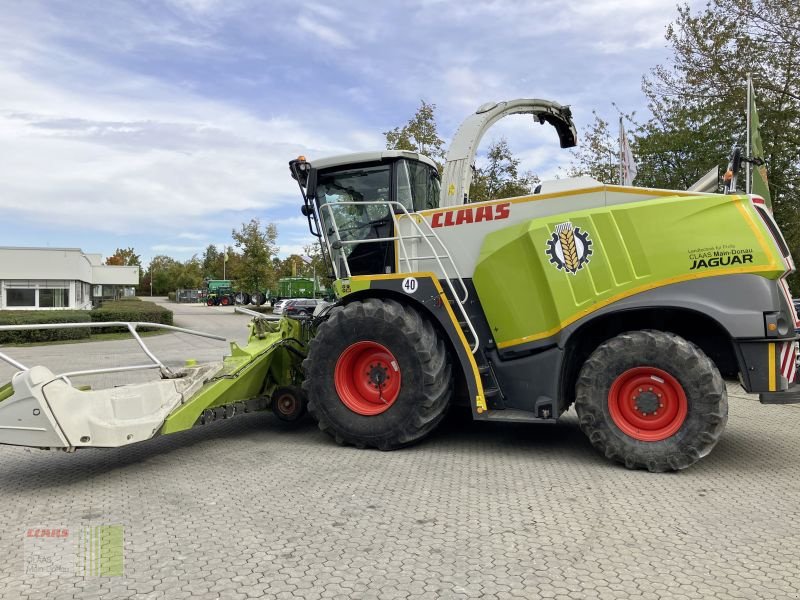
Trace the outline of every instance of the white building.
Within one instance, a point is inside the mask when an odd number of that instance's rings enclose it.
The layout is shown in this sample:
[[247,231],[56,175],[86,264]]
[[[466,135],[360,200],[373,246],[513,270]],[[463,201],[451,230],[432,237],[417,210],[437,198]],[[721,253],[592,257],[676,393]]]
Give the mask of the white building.
[[139,266],[113,266],[102,264],[102,256],[98,254],[87,254],[76,248],[4,247],[0,247],[0,310],[73,309],[89,309],[99,299],[133,295],[133,287],[139,283]]

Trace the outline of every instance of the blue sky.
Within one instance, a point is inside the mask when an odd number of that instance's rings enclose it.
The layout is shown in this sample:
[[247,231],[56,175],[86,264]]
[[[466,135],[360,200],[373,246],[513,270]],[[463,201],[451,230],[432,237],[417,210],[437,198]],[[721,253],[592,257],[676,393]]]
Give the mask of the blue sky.
[[[423,99],[436,104],[441,137],[448,141],[463,118],[485,101],[537,96],[572,105],[579,129],[590,123],[592,109],[612,118],[614,101],[625,111],[645,109],[640,87],[642,74],[669,57],[663,33],[677,11],[670,0],[562,0],[471,2],[444,0],[375,1],[326,3],[234,0],[50,1],[5,3],[0,21],[0,206],[4,228],[0,245],[75,246],[108,256],[118,247],[133,246],[145,261],[161,253],[183,260],[201,252],[209,244],[230,244],[230,230],[253,217],[277,224],[282,255],[298,251],[311,240],[299,211],[300,196],[286,164],[300,153],[312,157],[383,148],[383,131],[406,122]],[[547,179],[570,161],[570,153],[559,149],[554,131],[517,116],[503,121],[490,131],[482,147],[504,134],[526,168]]]

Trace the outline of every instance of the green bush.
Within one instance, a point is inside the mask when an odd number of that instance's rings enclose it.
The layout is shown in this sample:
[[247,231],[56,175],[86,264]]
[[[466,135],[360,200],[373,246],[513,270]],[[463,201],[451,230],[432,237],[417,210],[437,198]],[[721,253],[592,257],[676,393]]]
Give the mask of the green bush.
[[[91,321],[96,322],[123,321],[142,322],[151,322],[169,325],[173,325],[173,312],[149,301],[131,302],[126,300],[104,301],[102,306],[91,311]],[[127,328],[105,328],[101,330],[107,332],[116,331],[127,331]],[[136,330],[147,331],[147,327]]]
[[168,300],[172,302],[175,302],[176,300],[176,293],[174,292],[168,292]]
[[[91,319],[89,311],[72,310],[54,311],[45,310],[25,311],[2,310],[0,314],[0,325],[19,325],[52,323],[89,322]],[[90,328],[74,329],[44,329],[17,331],[0,331],[0,344],[21,343],[33,343],[90,338]]]

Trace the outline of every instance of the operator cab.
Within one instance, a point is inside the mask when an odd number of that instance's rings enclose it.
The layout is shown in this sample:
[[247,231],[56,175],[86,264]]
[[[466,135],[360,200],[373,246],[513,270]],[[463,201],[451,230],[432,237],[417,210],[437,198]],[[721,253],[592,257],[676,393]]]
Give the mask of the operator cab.
[[425,156],[410,151],[384,151],[343,155],[308,162],[302,157],[289,163],[292,175],[300,185],[304,198],[303,214],[308,218],[311,232],[320,239],[337,278],[353,275],[383,274],[396,272],[394,216],[439,207],[440,183],[439,172],[434,162]]

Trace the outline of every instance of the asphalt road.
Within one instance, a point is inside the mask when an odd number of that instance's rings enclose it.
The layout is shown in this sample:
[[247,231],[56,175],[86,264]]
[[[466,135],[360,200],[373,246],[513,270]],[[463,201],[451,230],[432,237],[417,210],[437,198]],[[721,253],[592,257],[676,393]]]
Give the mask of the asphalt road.
[[[269,414],[249,415],[116,450],[84,450],[71,454],[0,446],[0,553],[0,597],[9,599],[140,598],[310,598],[646,598],[797,598],[800,594],[800,409],[793,406],[765,406],[730,385],[730,420],[721,441],[711,454],[686,472],[663,474],[629,471],[597,454],[581,433],[573,415],[553,427],[474,422],[453,415],[427,440],[413,448],[387,453],[338,447],[310,421],[288,432]],[[72,537],[86,526],[120,525],[124,531],[122,575],[106,576],[32,573],[35,557],[54,555],[54,539],[32,546],[29,530],[67,531]],[[235,335],[246,320],[225,309],[177,306],[175,323]],[[68,365],[105,359],[120,341],[45,347],[34,353]],[[178,361],[187,341],[172,335],[148,339]],[[191,346],[196,358],[217,358],[225,344],[202,341]],[[33,350],[12,348],[16,357]]]

